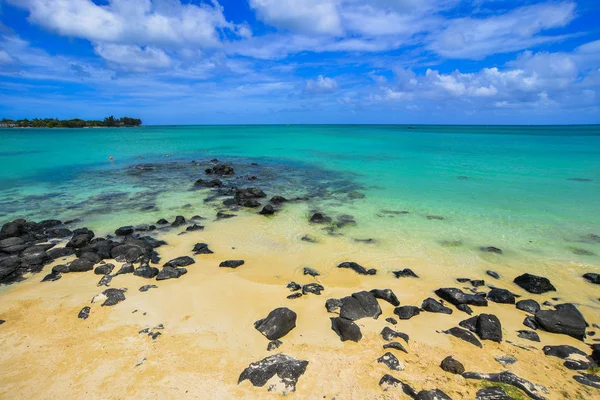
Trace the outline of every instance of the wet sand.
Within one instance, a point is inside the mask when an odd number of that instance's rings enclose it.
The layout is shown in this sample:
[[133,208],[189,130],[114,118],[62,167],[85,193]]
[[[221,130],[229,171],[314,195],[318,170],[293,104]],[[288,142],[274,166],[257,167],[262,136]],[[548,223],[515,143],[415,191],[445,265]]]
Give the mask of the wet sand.
[[[107,288],[95,286],[101,277],[90,272],[64,274],[58,282],[39,282],[60,259],[26,281],[3,288],[0,297],[0,319],[7,320],[0,328],[0,397],[5,399],[96,398],[276,398],[282,395],[265,387],[254,387],[247,381],[237,384],[239,375],[251,363],[280,352],[309,362],[306,373],[299,378],[295,391],[286,397],[301,399],[323,399],[408,398],[398,389],[383,390],[378,384],[382,376],[389,373],[418,390],[439,388],[455,399],[472,398],[484,384],[444,372],[438,365],[449,354],[464,364],[467,371],[490,373],[507,370],[548,389],[547,399],[599,399],[600,390],[583,386],[571,379],[577,372],[566,369],[559,358],[543,356],[543,345],[570,345],[590,354],[587,344],[564,335],[556,335],[538,330],[541,344],[516,337],[527,314],[511,305],[491,303],[486,308],[473,307],[474,315],[484,312],[497,315],[502,323],[504,340],[501,344],[483,340],[483,350],[441,332],[470,316],[453,308],[453,315],[425,313],[392,327],[384,318],[395,317],[392,305],[379,300],[383,313],[379,318],[358,320],[364,338],[358,343],[342,342],[331,329],[330,316],[324,305],[327,298],[340,298],[362,290],[392,288],[402,305],[419,305],[439,287],[467,287],[455,278],[485,279],[487,283],[542,302],[547,300],[555,304],[574,302],[590,324],[600,322],[600,305],[597,286],[585,282],[580,275],[591,270],[589,266],[547,264],[542,270],[506,261],[500,256],[481,254],[460,262],[433,252],[413,252],[406,258],[402,240],[383,236],[376,244],[356,243],[352,233],[337,237],[326,235],[321,226],[308,224],[303,206],[288,206],[272,218],[241,212],[234,219],[201,221],[206,230],[178,235],[183,229],[175,228],[158,236],[169,244],[157,249],[163,263],[178,256],[191,255],[196,261],[181,278],[158,282],[131,275],[114,276],[110,288],[127,288],[126,300],[112,307],[101,307],[99,303],[89,304],[92,298]],[[268,340],[252,325],[277,307],[287,307],[298,313],[297,327],[281,339],[284,345],[272,352],[267,351]],[[542,295],[528,294],[511,281],[525,271],[548,277],[558,290]],[[386,326],[409,335],[408,354],[384,348],[380,332]],[[285,297],[292,293],[285,287],[290,280],[302,284],[318,282],[326,288],[320,297],[311,293],[293,301]],[[407,366],[403,372],[392,371],[375,360],[390,350]],[[347,260],[379,270],[376,276],[363,276],[335,266]],[[192,246],[198,242],[206,242],[214,254],[192,256]],[[391,271],[409,267],[421,277],[395,279]],[[218,268],[220,261],[243,258],[246,264],[236,269]],[[161,324],[165,325],[156,341],[138,331]],[[516,363],[505,368],[493,359],[505,355],[517,357]],[[83,306],[91,306],[90,318],[83,320],[76,318]],[[322,274],[315,278],[302,273],[304,267],[312,267]],[[319,238],[319,243],[307,243],[300,239],[307,233]],[[159,288],[139,293],[139,286],[155,283]],[[501,274],[499,281],[484,274],[489,268]],[[530,349],[526,350],[510,345],[507,340]]]

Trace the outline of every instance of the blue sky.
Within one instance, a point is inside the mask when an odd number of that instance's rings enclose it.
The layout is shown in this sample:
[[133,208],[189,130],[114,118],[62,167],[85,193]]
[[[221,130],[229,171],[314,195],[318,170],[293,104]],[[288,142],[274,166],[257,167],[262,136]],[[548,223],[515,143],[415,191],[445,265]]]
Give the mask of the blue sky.
[[147,124],[356,123],[545,124],[600,123],[600,1],[466,0],[101,0],[0,0],[0,117],[21,118],[45,117],[98,119],[110,114],[140,117]]

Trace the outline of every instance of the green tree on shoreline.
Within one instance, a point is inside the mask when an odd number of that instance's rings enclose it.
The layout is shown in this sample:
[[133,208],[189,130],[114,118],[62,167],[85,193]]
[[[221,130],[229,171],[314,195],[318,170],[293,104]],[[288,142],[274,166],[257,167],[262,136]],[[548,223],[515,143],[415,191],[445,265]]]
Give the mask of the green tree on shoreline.
[[102,121],[98,120],[85,120],[77,118],[68,120],[62,120],[49,118],[41,119],[36,118],[32,120],[27,119],[15,120],[4,118],[0,120],[0,128],[79,128],[102,127],[129,127],[140,126],[142,123],[141,119],[127,117],[123,117],[118,119],[112,116],[106,118]]

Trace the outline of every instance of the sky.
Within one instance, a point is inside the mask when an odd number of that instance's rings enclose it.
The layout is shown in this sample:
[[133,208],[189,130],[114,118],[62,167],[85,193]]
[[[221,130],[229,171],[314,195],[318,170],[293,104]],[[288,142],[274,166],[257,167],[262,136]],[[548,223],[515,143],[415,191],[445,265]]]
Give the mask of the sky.
[[596,0],[204,0],[0,0],[0,116],[14,119],[39,117],[101,119],[108,115],[138,117],[147,125],[186,124],[295,124],[300,123],[395,124],[600,124],[600,1]]

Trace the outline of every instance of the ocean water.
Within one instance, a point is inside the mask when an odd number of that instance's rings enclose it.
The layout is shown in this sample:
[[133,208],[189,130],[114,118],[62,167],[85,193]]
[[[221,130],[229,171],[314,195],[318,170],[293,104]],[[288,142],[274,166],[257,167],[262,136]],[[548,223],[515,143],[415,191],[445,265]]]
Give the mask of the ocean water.
[[[442,258],[452,258],[454,263],[474,264],[493,256],[479,251],[483,245],[502,248],[504,260],[541,267],[567,265],[600,267],[600,126],[495,127],[481,126],[190,126],[119,129],[0,129],[0,223],[19,217],[37,220],[48,218],[81,219],[81,223],[106,234],[123,225],[156,222],[156,218],[213,213],[221,201],[204,202],[210,191],[193,190],[193,181],[205,177],[204,166],[213,158],[232,163],[239,173],[231,182],[239,186],[263,188],[269,195],[308,196],[312,200],[288,206],[286,212],[297,212],[297,224],[305,224],[311,212],[318,210],[335,218],[348,213],[354,217],[356,225],[327,232],[354,239],[374,239],[374,243],[435,264]],[[348,193],[364,193],[364,198],[349,198]],[[247,176],[258,175],[259,181],[248,181]]]

